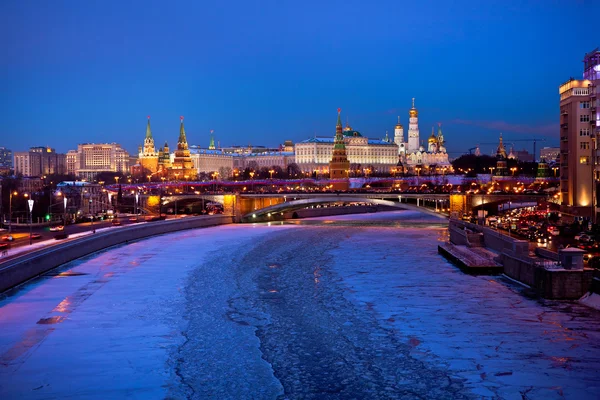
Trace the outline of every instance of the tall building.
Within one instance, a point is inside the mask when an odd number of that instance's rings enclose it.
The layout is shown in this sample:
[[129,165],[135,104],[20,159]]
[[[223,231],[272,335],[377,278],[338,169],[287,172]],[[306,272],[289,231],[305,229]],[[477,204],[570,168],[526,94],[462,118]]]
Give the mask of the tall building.
[[[436,137],[433,126],[431,135],[428,139],[427,149],[419,143],[418,111],[414,106],[414,97],[412,107],[409,111],[408,149],[399,148],[399,155],[400,161],[408,171],[419,174],[421,169],[426,168],[423,172],[433,174],[452,169],[445,146],[445,142],[441,127],[441,122],[438,126],[438,133]],[[398,124],[395,129],[398,131]],[[400,130],[402,129],[400,124]]]
[[148,173],[153,174],[158,171],[158,163],[159,155],[156,150],[154,140],[152,134],[150,123],[150,116],[148,116],[147,126],[146,129],[146,133],[143,146],[141,150],[138,155],[137,163],[142,167],[143,173]]
[[0,146],[0,167],[6,167],[10,169],[14,168],[13,167],[13,152],[7,148],[3,147]]
[[93,181],[98,173],[104,171],[119,172],[127,174],[129,170],[129,153],[116,143],[104,144],[87,144],[79,144],[77,150],[70,150],[67,154],[67,168],[68,172],[88,181]]
[[597,211],[596,186],[600,176],[600,170],[598,166],[598,145],[597,140],[600,133],[600,115],[597,98],[600,82],[600,50],[596,49],[584,56],[583,80],[571,79],[559,86],[560,102],[560,181],[561,205],[577,215],[595,218]]
[[24,176],[40,176],[54,174],[64,174],[66,171],[66,155],[62,154],[56,153],[54,149],[49,147],[39,146],[41,147],[31,147],[28,152],[14,152],[14,164],[15,174],[21,174]]
[[180,131],[178,140],[177,149],[175,152],[172,164],[169,170],[169,175],[170,179],[179,179],[183,180],[186,175],[190,179],[194,179],[197,174],[192,161],[184,127],[184,117],[180,116]]
[[419,151],[420,144],[419,143],[418,113],[417,109],[415,107],[415,97],[412,100],[412,107],[409,111],[409,119],[408,142],[408,152],[413,153]]
[[330,179],[338,180],[332,184],[334,190],[347,190],[349,187],[349,175],[350,163],[347,157],[345,144],[340,114],[342,109],[338,108],[338,117],[336,127],[336,132],[333,150],[331,159],[329,163]]

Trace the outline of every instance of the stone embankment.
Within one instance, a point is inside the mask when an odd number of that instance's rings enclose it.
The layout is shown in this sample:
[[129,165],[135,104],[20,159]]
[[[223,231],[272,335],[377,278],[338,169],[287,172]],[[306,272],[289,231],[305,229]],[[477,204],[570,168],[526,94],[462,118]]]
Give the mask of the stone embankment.
[[4,291],[61,265],[87,255],[113,246],[148,237],[183,230],[213,226],[233,223],[233,217],[221,215],[210,216],[190,217],[172,220],[160,221],[125,226],[117,229],[100,232],[86,236],[61,242],[8,260],[0,265],[0,292]]
[[528,241],[513,238],[491,228],[477,225],[458,220],[452,219],[449,222],[449,242],[438,246],[438,251],[466,272],[477,274],[501,273],[532,288],[543,298],[556,299],[579,299],[591,290],[593,279],[593,271],[583,266],[583,250],[570,248],[561,250],[557,253],[541,248],[534,253],[530,253]]

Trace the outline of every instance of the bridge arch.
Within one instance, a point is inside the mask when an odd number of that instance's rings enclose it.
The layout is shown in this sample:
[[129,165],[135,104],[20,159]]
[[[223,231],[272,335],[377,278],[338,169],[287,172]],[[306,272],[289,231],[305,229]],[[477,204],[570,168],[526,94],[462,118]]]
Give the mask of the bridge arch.
[[405,203],[401,203],[397,201],[388,200],[376,198],[349,196],[345,196],[341,195],[337,196],[322,196],[311,198],[304,198],[281,203],[255,210],[242,215],[242,222],[251,222],[257,219],[263,219],[273,214],[293,211],[305,208],[312,205],[341,202],[361,202],[394,207],[399,209],[412,210],[428,214],[433,215],[439,218],[448,218],[445,215],[427,208]]

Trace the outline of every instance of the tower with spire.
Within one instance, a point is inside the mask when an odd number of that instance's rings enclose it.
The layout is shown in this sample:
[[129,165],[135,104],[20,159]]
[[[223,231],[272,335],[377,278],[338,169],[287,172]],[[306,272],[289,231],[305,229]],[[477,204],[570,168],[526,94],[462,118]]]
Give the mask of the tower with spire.
[[190,179],[195,178],[197,174],[192,161],[184,127],[184,117],[180,116],[180,130],[177,147],[175,153],[173,162],[169,170],[169,175],[170,179],[179,179],[184,180],[186,175]]
[[349,186],[349,180],[348,175],[350,166],[350,162],[348,161],[344,139],[343,129],[341,121],[341,109],[338,107],[338,115],[336,127],[336,132],[334,144],[331,161],[329,163],[330,179],[335,180],[332,184],[334,190],[348,190]]
[[213,130],[211,130],[210,133],[210,139],[209,146],[209,150],[214,150],[216,149],[214,141]]
[[504,146],[503,142],[502,133],[500,133],[499,140],[499,144],[497,148],[496,155],[497,161],[496,166],[496,170],[495,174],[498,176],[504,176],[508,175],[507,160],[507,155]]
[[141,166],[144,174],[155,174],[158,170],[158,153],[156,152],[154,140],[152,134],[150,122],[150,116],[147,116],[147,122],[146,133],[143,146],[140,150],[138,156],[138,162]]
[[400,116],[398,116],[398,122],[396,126],[395,125],[394,136],[394,142],[398,147],[398,153],[400,157],[401,157],[405,156],[406,150],[406,146],[404,140],[404,131],[403,126],[400,121]]
[[171,167],[170,150],[166,140],[164,146],[159,150],[158,155],[158,170],[161,175],[166,176],[168,175],[168,172]]
[[418,116],[418,112],[415,106],[415,98],[412,98],[412,107],[409,111],[409,119],[408,142],[408,150],[410,153],[419,151],[419,139]]

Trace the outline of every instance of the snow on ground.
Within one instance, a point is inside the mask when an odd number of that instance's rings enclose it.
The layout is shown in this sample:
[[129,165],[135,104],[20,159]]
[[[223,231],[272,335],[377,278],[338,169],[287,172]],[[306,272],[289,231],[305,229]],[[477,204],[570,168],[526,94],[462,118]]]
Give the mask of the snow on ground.
[[448,236],[437,218],[410,211],[340,216],[280,223],[226,226],[175,233],[140,241],[86,257],[10,292],[0,303],[0,398],[34,399],[49,398],[218,398],[289,399],[408,398],[596,399],[600,397],[600,312],[574,302],[541,301],[529,298],[525,289],[501,277],[476,277],[465,275],[437,254],[437,243]]
[[[170,358],[172,352],[186,340],[182,333],[187,325],[185,318],[185,288],[187,275],[201,264],[205,256],[217,249],[233,250],[240,244],[260,237],[271,231],[285,227],[256,227],[225,226],[216,228],[179,232],[133,243],[93,255],[69,264],[57,271],[10,292],[0,303],[0,399],[81,398],[165,398],[170,392],[182,393],[182,386],[173,362]],[[258,343],[254,343],[254,353],[240,354],[240,363],[245,357],[252,358],[251,364],[265,365],[258,354]],[[230,282],[212,279],[214,291],[226,288]],[[254,338],[253,330],[237,334]],[[213,265],[215,273],[220,265]]]

